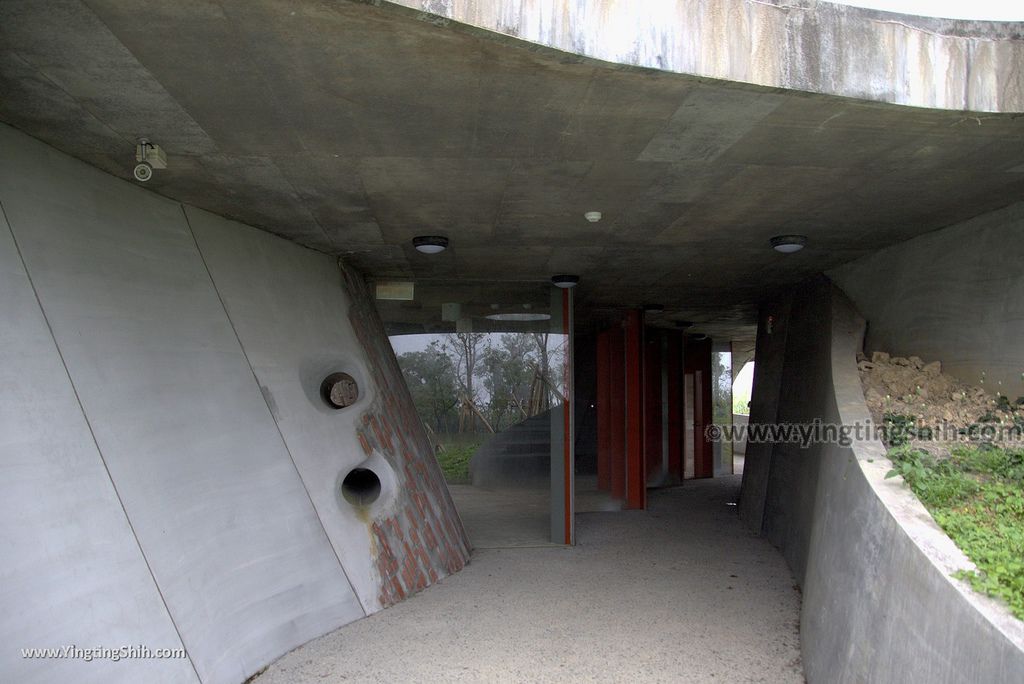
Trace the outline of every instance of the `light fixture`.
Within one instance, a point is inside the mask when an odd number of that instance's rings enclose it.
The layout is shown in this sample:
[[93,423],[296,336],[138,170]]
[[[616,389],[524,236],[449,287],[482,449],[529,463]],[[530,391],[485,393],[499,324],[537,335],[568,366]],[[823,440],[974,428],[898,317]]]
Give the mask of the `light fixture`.
[[491,314],[486,316],[487,320],[500,321],[513,321],[522,322],[545,321],[552,319],[550,314],[533,312],[535,313],[503,313]]
[[660,313],[664,312],[665,308],[662,304],[644,304],[641,309],[646,313]]
[[675,320],[675,326],[680,329],[687,329],[693,326],[693,322],[685,320]]
[[697,342],[704,341],[708,339],[708,335],[701,333],[696,333],[690,336],[690,338],[693,341]]
[[579,283],[579,276],[566,274],[561,275],[556,275],[551,278],[551,282],[557,287],[564,289],[574,288]]
[[443,236],[418,236],[413,238],[412,242],[416,250],[422,253],[429,254],[435,254],[444,251],[448,246],[449,242],[447,238]]
[[588,221],[592,223],[599,222],[602,218],[602,213],[599,211],[589,211],[584,213],[584,218]]
[[781,235],[770,238],[770,243],[772,248],[781,253],[787,254],[797,252],[804,248],[807,242],[807,237],[802,235]]

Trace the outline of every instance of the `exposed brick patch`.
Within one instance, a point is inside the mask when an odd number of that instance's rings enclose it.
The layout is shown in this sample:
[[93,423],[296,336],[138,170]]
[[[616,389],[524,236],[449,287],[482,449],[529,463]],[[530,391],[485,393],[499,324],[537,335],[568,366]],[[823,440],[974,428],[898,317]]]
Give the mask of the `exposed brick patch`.
[[414,406],[370,293],[362,276],[344,264],[342,268],[351,300],[349,318],[370,362],[370,372],[377,389],[374,402],[361,417],[357,430],[362,448],[369,454],[376,448],[394,469],[399,484],[395,515],[375,521],[372,526],[376,551],[375,565],[380,577],[379,600],[384,607],[389,606],[426,587],[447,575],[461,570],[468,561],[470,548],[431,446]]

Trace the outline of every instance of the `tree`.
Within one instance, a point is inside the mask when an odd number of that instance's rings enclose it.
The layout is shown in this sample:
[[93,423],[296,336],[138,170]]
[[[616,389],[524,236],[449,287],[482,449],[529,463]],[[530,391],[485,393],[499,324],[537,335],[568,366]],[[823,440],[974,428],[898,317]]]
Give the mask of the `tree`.
[[459,381],[456,369],[452,359],[435,340],[423,351],[409,352],[399,355],[398,360],[418,413],[425,424],[429,425],[435,433],[444,433],[454,431],[458,419],[457,408],[459,400]]
[[509,333],[498,336],[481,333],[452,333],[430,344],[425,351],[400,354],[398,358],[418,412],[425,423],[437,433],[491,431],[500,430],[546,410],[561,400],[561,361],[564,350],[561,345],[551,348],[551,339],[547,333]]
[[521,333],[502,334],[498,345],[488,345],[482,356],[483,376],[483,384],[488,394],[488,414],[491,423],[497,431],[528,417],[527,407],[531,379],[533,374],[533,363],[531,359],[533,351],[533,341],[530,335]]
[[[535,371],[530,394],[529,411],[531,416],[549,409],[552,405],[564,402],[565,398],[562,393],[562,384],[563,380],[560,376],[562,371],[565,348],[564,338],[554,349],[550,348],[551,338],[549,333],[536,333],[532,333],[536,360],[534,367]],[[556,336],[556,340],[563,337]]]
[[459,432],[474,432],[478,418],[493,432],[494,430],[479,411],[477,394],[474,382],[478,372],[478,364],[482,345],[487,337],[485,333],[457,333],[447,334],[441,348],[451,353],[461,390],[459,414]]

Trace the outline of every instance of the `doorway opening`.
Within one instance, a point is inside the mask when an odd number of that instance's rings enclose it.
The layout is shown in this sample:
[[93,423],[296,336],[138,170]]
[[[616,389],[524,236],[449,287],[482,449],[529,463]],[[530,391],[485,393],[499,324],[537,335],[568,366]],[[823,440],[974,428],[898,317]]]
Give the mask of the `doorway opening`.
[[[474,548],[496,548],[571,543],[572,535],[572,389],[571,295],[546,283],[529,283],[445,286],[435,283],[417,286],[416,302],[422,302],[420,330],[390,336],[396,356],[453,498]],[[387,302],[377,302],[386,324],[402,315],[401,308]]]

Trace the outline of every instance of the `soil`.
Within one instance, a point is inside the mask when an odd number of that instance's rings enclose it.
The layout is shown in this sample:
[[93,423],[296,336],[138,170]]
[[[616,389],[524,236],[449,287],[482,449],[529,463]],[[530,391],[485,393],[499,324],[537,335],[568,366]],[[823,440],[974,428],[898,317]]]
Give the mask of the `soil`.
[[[956,445],[988,443],[1004,447],[1021,447],[1019,428],[1024,426],[1024,403],[1020,399],[991,394],[982,387],[970,385],[943,373],[940,361],[926,363],[918,357],[895,357],[883,352],[875,352],[870,359],[858,354],[858,366],[867,405],[876,424],[881,425],[894,420],[915,424],[917,434],[910,433],[910,443],[937,455],[947,455]],[[922,427],[932,428],[932,438],[928,438]],[[1013,431],[1016,425],[1018,430],[1015,441]]]

